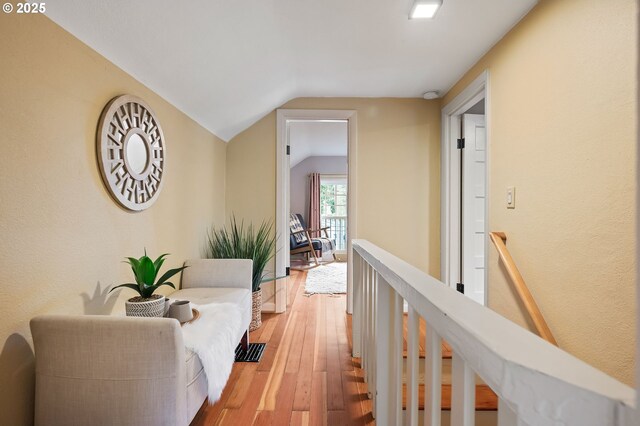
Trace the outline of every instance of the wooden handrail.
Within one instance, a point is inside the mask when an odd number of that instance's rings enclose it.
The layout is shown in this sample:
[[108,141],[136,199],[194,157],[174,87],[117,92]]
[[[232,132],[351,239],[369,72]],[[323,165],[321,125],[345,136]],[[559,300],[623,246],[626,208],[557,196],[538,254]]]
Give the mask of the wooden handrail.
[[514,261],[506,247],[505,242],[507,238],[505,233],[501,232],[489,232],[490,237],[497,249],[501,260],[504,264],[508,274],[518,294],[535,326],[538,333],[541,337],[556,346],[558,346],[556,341],[531,293],[528,288]]

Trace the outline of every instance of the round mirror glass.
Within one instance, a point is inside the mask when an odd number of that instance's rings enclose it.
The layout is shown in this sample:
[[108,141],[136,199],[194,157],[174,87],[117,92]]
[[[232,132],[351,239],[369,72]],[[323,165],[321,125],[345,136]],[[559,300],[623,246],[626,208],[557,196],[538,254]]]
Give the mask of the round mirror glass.
[[148,160],[148,155],[146,145],[140,134],[135,133],[130,136],[127,145],[126,154],[129,165],[134,173],[141,174],[145,170]]

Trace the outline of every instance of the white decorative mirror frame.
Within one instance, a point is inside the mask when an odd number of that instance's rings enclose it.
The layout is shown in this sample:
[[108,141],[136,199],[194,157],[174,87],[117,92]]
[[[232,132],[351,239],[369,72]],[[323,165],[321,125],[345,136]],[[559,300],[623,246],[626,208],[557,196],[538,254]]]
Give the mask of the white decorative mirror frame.
[[129,95],[122,95],[111,100],[105,107],[101,115],[97,135],[97,145],[98,163],[104,183],[113,198],[125,208],[134,211],[140,211],[149,207],[156,201],[162,187],[166,154],[166,148],[163,133],[156,117],[152,110],[142,99]]

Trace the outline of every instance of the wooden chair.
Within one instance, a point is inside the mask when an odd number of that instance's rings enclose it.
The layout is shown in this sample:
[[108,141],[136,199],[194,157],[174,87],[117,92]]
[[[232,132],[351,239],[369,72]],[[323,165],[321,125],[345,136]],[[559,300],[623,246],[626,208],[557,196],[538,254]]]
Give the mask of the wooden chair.
[[[305,254],[307,258],[308,266],[303,268],[299,268],[291,267],[291,269],[309,269],[317,267],[322,263],[328,264],[336,261],[335,250],[335,243],[329,237],[329,233],[330,227],[325,227],[318,229],[308,229],[304,220],[300,214],[290,214],[290,254]],[[331,248],[331,252],[333,260],[329,262],[320,262],[317,252],[319,252],[322,258],[323,242],[325,246],[329,244]],[[324,237],[317,237],[315,238],[310,235],[315,232],[321,233],[324,232]],[[314,265],[310,264],[313,258]]]

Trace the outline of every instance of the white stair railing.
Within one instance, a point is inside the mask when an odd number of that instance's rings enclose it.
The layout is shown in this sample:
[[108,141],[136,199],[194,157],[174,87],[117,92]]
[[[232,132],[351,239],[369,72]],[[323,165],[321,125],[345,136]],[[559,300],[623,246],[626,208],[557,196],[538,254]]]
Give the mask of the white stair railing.
[[[447,340],[453,351],[451,426],[473,426],[475,421],[475,374],[479,375],[499,397],[498,425],[632,426],[636,424],[634,418],[635,391],[629,387],[448,287],[441,282],[365,240],[353,240],[354,293],[353,328],[353,356],[361,359],[377,425],[391,426],[404,424],[418,426],[418,327],[420,318],[424,318],[427,326],[425,372],[425,426],[440,426],[441,400],[441,339]],[[403,301],[408,303],[407,364],[407,407],[403,417],[402,396],[403,332]]]

